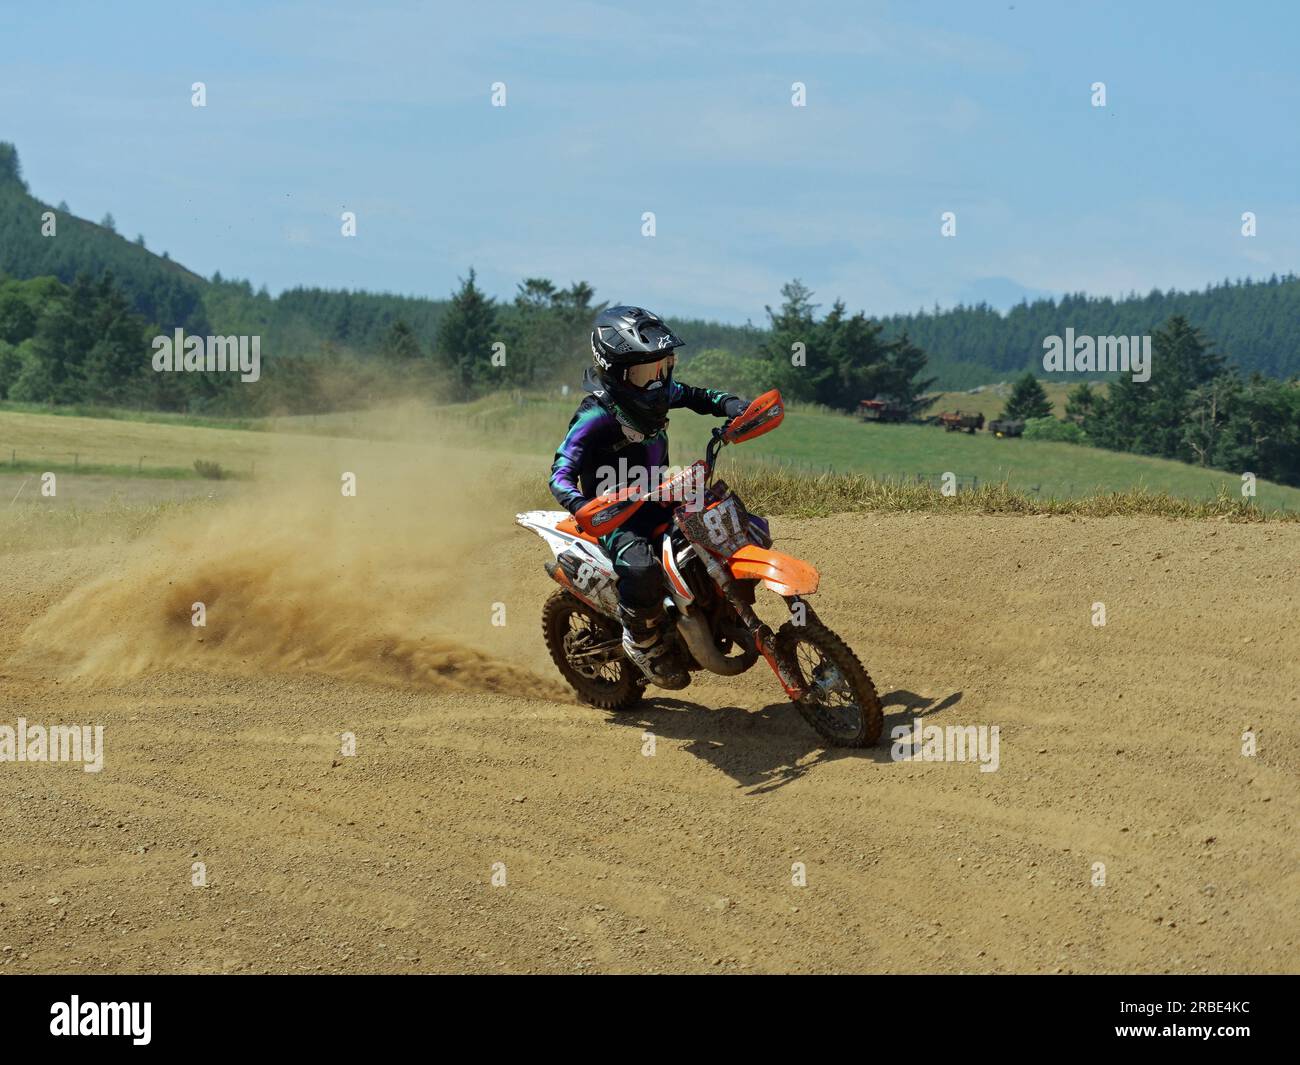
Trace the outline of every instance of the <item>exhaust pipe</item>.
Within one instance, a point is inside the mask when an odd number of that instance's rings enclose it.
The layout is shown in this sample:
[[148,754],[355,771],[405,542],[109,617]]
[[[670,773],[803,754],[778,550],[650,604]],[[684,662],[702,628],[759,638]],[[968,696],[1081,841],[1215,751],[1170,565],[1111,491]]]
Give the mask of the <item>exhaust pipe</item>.
[[756,652],[743,651],[737,655],[724,655],[717,647],[707,626],[699,615],[681,611],[676,620],[677,630],[694,658],[700,665],[714,673],[725,676],[739,675],[752,666],[758,656]]

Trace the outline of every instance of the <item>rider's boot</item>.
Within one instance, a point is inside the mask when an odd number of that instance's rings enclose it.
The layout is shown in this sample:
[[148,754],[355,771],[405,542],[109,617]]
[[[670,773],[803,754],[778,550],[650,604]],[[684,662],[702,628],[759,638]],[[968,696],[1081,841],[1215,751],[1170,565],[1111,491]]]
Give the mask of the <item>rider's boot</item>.
[[663,637],[662,623],[665,619],[662,606],[647,608],[632,608],[620,605],[619,614],[624,627],[622,643],[625,654],[642,672],[650,682],[667,689],[676,690],[686,687],[689,682],[688,674],[668,651],[668,646]]

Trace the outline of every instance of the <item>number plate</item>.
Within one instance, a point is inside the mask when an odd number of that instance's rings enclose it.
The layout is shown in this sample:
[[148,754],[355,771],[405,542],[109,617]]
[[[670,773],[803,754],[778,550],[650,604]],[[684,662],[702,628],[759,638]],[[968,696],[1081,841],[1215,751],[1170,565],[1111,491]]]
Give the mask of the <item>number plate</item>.
[[750,532],[747,511],[737,495],[729,492],[715,504],[698,511],[691,511],[684,507],[676,511],[676,522],[687,538],[714,553],[725,557],[733,554],[742,547],[755,542]]

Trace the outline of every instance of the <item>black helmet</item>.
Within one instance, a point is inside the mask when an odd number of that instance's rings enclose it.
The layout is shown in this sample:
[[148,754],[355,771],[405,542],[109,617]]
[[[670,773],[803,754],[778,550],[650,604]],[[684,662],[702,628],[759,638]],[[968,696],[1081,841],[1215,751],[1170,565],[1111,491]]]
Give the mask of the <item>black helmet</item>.
[[[596,318],[590,335],[595,373],[606,395],[631,428],[647,436],[655,434],[666,424],[672,388],[672,369],[675,349],[683,344],[658,315],[638,307],[619,306],[603,310]],[[648,367],[637,372],[633,367]]]

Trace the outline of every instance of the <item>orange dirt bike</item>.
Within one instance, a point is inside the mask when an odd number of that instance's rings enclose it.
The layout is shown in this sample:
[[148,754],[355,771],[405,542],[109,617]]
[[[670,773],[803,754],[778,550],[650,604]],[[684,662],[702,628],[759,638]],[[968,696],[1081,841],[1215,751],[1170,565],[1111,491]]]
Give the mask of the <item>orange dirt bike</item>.
[[[597,540],[622,524],[648,499],[670,506],[672,519],[662,540],[661,561],[665,578],[668,648],[689,672],[704,669],[725,676],[738,676],[763,656],[806,720],[832,746],[861,747],[876,743],[882,728],[882,709],[871,678],[847,643],[821,622],[804,598],[818,588],[819,574],[812,565],[774,550],[766,520],[750,513],[724,482],[713,477],[720,447],[749,440],[777,428],[785,414],[778,391],[761,396],[724,428],[715,428],[704,458],[653,489],[626,487],[591,500],[572,517],[563,511],[534,511],[516,515],[517,523],[540,534],[556,556],[544,566],[560,587],[542,608],[545,643],[561,674],[585,702],[609,710],[626,710],[640,700],[648,680],[623,653],[614,567]],[[760,582],[783,598],[791,616],[775,633],[753,611]]]

